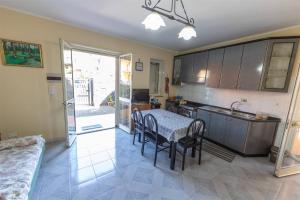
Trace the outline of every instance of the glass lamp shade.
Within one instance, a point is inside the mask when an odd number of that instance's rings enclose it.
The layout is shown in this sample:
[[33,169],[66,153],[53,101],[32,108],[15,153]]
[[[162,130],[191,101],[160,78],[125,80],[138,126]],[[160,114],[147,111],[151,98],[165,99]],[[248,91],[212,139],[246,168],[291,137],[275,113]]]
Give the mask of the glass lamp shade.
[[189,40],[193,37],[196,37],[197,35],[195,30],[194,27],[190,26],[185,26],[180,32],[178,38],[183,38],[185,40]]
[[142,23],[143,24],[145,25],[145,29],[158,30],[161,26],[164,27],[166,26],[165,23],[162,18],[158,13],[154,12],[152,12],[152,13],[148,15]]

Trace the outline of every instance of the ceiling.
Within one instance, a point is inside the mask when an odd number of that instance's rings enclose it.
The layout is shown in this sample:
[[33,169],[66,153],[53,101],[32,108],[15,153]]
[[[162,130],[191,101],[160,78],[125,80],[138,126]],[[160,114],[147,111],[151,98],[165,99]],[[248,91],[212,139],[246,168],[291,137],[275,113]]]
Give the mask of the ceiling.
[[[144,4],[144,0],[25,0],[0,0],[0,5],[6,7],[32,13],[33,14],[57,20],[87,29],[137,41],[176,51],[186,50],[208,44],[234,39],[239,37],[263,32],[300,24],[300,0],[183,0],[186,9],[189,16],[194,18],[198,37],[187,41],[176,38],[183,25],[175,21],[164,18],[167,26],[157,31],[153,31],[145,30],[141,23],[150,12],[140,7]],[[163,4],[166,5],[172,0],[162,0]],[[159,0],[151,0],[155,2]]]

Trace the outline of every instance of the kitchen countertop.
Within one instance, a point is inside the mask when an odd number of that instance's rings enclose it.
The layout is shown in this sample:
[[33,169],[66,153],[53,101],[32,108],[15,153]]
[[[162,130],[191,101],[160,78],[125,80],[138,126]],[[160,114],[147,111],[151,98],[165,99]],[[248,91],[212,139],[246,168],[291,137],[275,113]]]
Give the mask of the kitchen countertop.
[[[247,112],[236,110],[232,112],[231,113],[230,109],[216,106],[200,103],[196,102],[188,101],[186,102],[188,103],[183,105],[186,106],[194,107],[194,109],[199,109],[211,112],[236,118],[248,121],[263,122],[279,122],[282,120],[279,118],[269,116],[268,119],[257,119],[255,118],[256,114]],[[166,101],[173,102],[177,102],[174,100],[169,100],[169,99]]]

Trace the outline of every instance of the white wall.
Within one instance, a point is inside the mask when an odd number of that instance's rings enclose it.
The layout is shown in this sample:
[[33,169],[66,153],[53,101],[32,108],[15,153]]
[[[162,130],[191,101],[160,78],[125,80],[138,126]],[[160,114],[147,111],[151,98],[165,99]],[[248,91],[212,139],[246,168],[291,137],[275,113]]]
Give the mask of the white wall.
[[[37,133],[41,134],[48,140],[53,140],[64,139],[65,135],[65,125],[64,116],[62,83],[58,81],[54,83],[46,80],[47,73],[56,73],[61,74],[61,66],[59,38],[74,43],[115,52],[128,53],[133,53],[133,64],[140,59],[144,64],[144,71],[140,72],[133,70],[133,88],[148,88],[149,84],[149,67],[151,58],[162,60],[164,61],[166,72],[170,75],[172,71],[173,52],[155,47],[124,39],[112,37],[107,35],[78,28],[64,24],[2,8],[0,8],[0,38],[24,41],[41,44],[43,52],[44,68],[37,69],[28,67],[4,66],[0,63],[0,132],[7,134],[13,132],[21,136],[29,135]],[[51,86],[56,92],[54,96],[48,95],[48,87]],[[162,100],[164,101],[168,94],[163,94]],[[175,94],[171,87],[171,93]]]

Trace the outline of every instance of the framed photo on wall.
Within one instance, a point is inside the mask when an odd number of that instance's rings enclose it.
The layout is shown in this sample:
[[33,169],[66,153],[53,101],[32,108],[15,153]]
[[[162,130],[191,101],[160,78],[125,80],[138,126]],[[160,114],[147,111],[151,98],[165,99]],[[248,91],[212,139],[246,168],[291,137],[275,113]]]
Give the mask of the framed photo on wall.
[[28,67],[39,68],[43,68],[42,49],[40,44],[29,43],[21,41],[16,41],[4,39],[1,39],[0,42],[1,46],[0,48],[2,61],[3,65],[14,66]]
[[143,71],[143,62],[139,62],[141,61],[135,63],[135,70],[138,71]]

